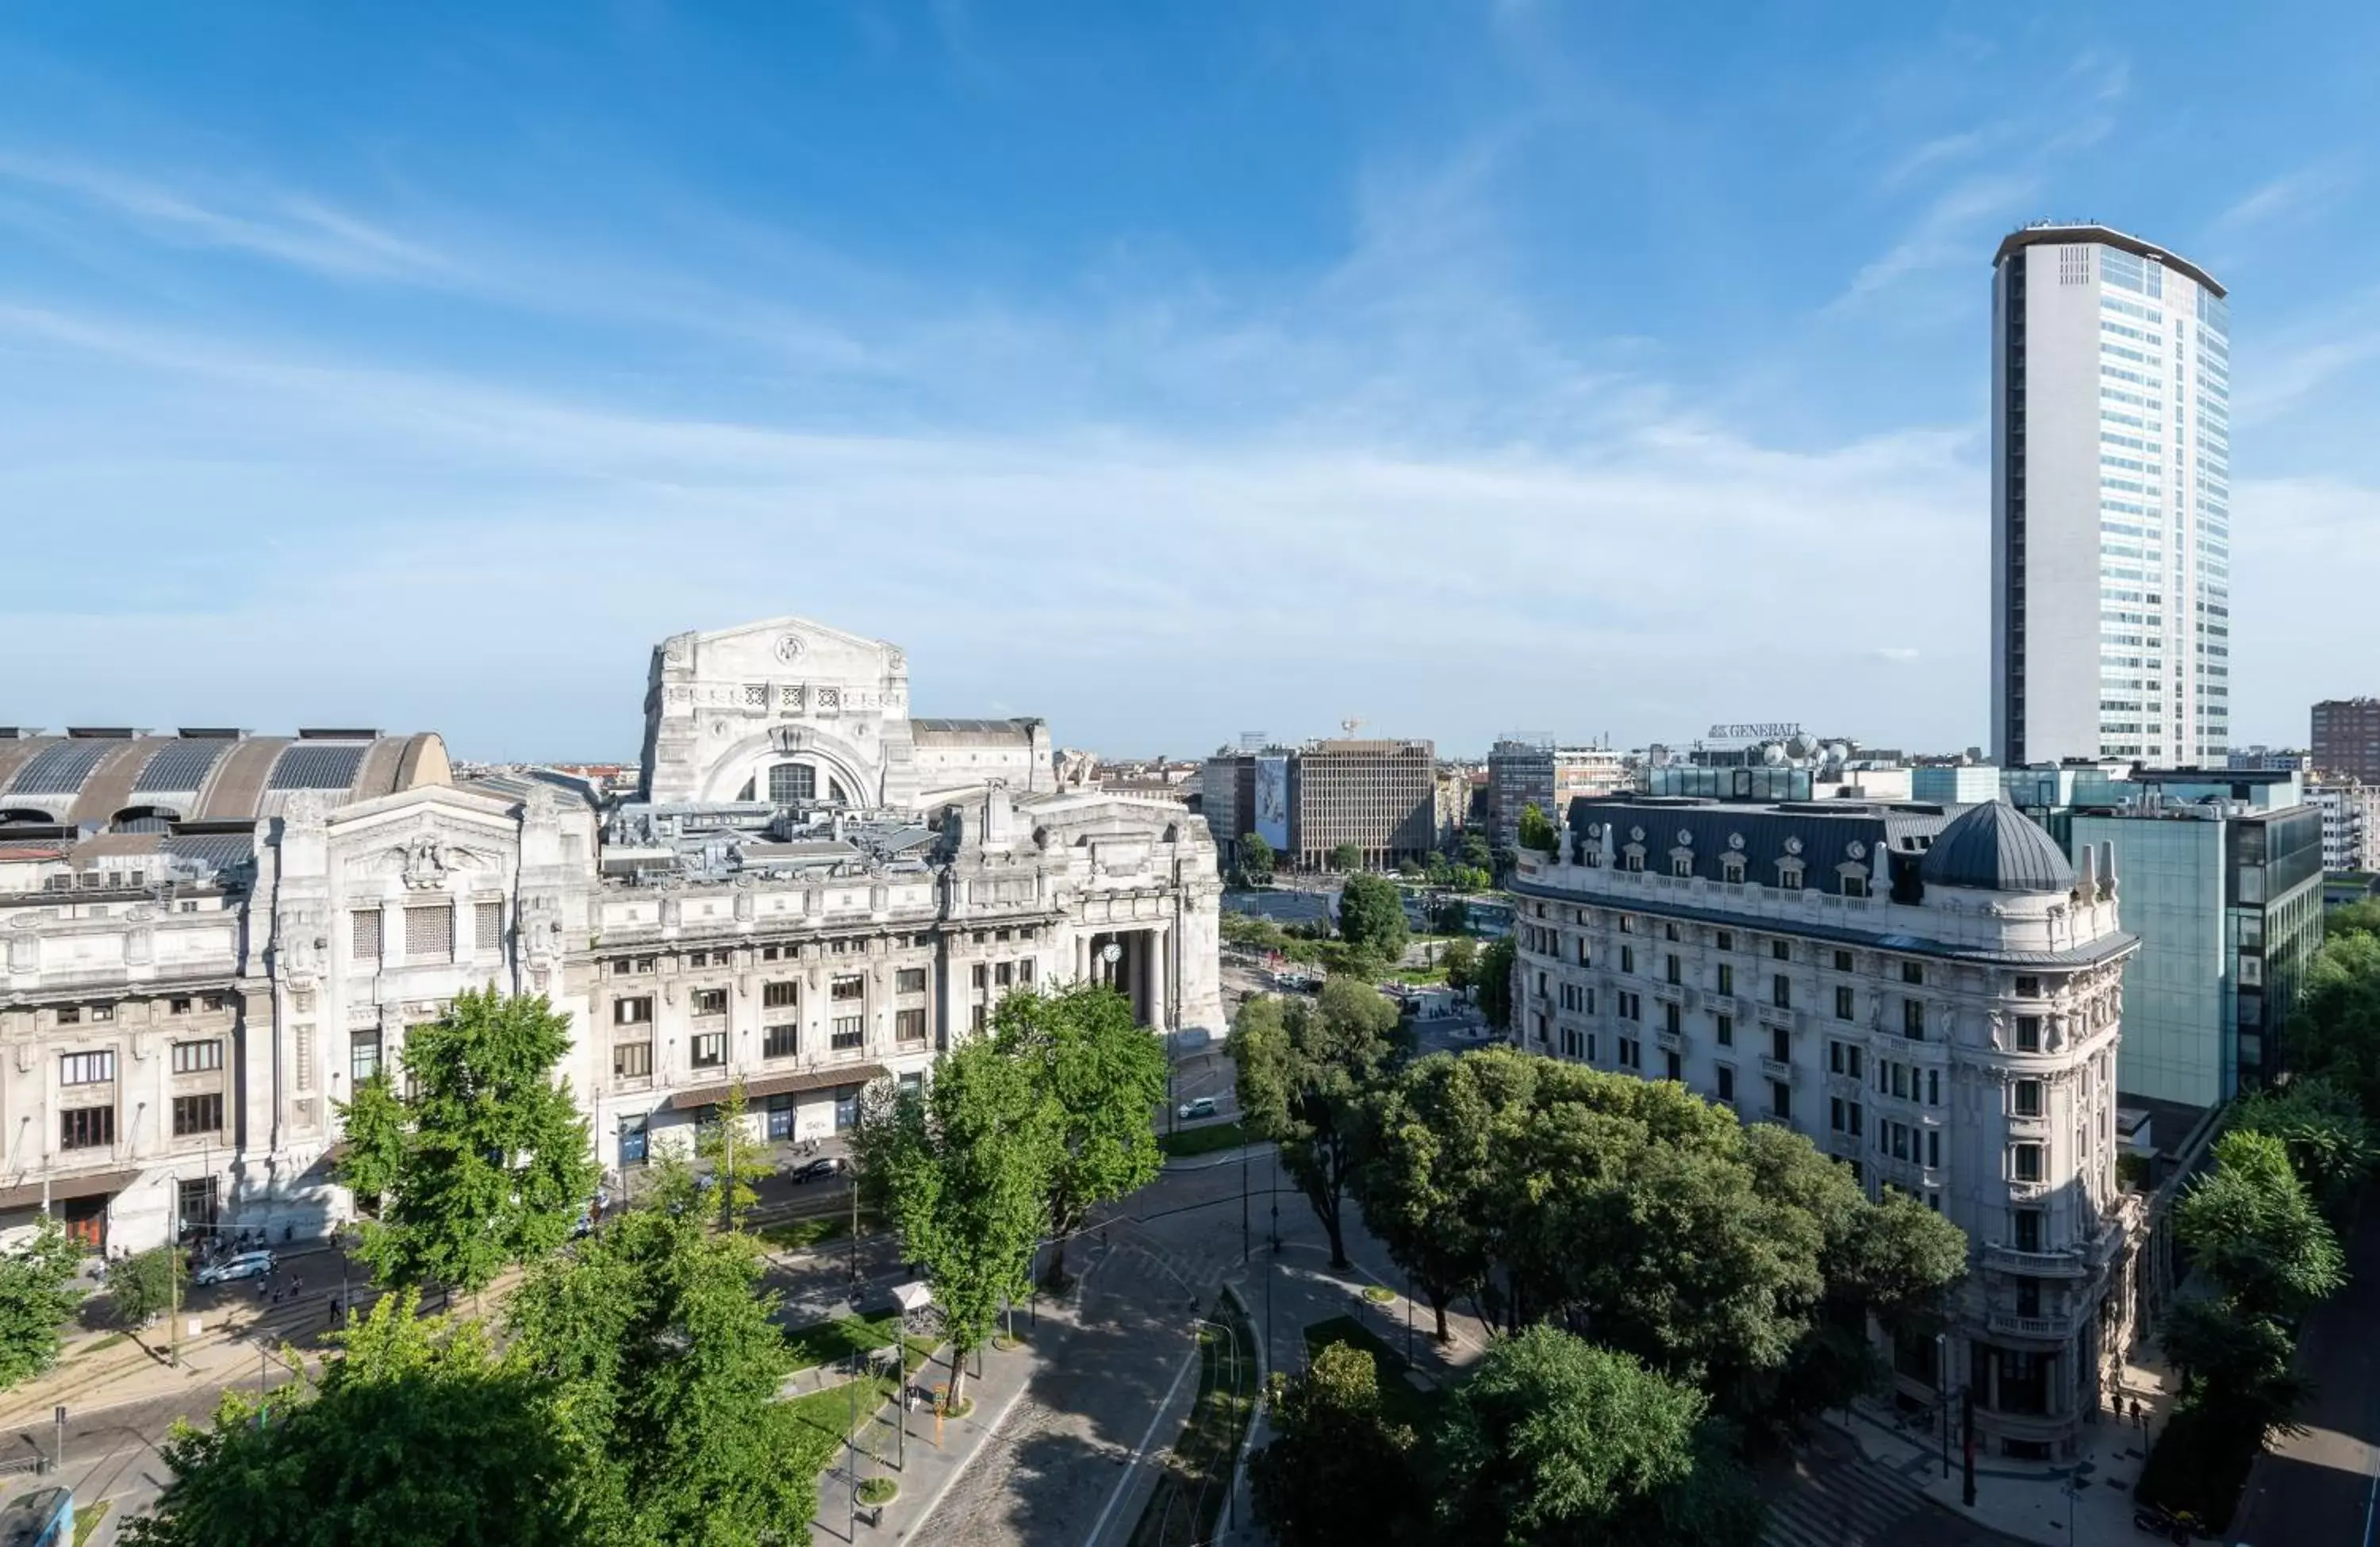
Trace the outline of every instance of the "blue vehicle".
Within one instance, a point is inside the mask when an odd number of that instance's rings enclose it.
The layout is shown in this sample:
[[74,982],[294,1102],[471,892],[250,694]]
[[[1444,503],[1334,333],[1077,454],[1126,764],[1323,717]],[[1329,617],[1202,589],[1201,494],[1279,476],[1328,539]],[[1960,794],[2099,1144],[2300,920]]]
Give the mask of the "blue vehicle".
[[75,1539],[75,1512],[72,1490],[48,1486],[19,1496],[0,1510],[0,1547],[67,1547]]

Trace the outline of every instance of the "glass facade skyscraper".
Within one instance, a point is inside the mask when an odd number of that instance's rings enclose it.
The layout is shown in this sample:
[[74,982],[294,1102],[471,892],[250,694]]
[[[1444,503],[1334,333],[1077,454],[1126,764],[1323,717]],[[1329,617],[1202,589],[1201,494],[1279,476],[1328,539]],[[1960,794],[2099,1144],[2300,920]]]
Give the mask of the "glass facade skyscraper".
[[1997,760],[2008,768],[2074,758],[2137,759],[2170,766],[2220,765],[2229,747],[2228,321],[2225,288],[2195,264],[2107,226],[2042,225],[2010,234],[1996,254],[1993,315],[1993,742]]

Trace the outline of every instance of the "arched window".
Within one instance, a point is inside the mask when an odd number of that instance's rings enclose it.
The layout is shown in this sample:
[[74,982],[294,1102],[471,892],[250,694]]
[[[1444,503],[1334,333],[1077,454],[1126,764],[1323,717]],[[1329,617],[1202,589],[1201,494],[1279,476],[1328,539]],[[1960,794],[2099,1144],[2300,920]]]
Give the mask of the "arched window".
[[781,806],[808,804],[816,798],[817,780],[815,768],[800,763],[781,763],[769,770],[769,798],[772,804]]

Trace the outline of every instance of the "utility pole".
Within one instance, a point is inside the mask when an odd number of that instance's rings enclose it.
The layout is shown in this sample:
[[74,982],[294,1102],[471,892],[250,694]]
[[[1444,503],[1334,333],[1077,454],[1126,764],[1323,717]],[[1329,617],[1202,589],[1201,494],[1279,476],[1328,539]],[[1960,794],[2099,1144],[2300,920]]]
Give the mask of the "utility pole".
[[182,1267],[181,1248],[177,1242],[168,1242],[169,1297],[169,1367],[179,1368],[179,1344],[181,1324],[179,1285]]
[[856,1497],[859,1482],[856,1454],[856,1437],[854,1433],[856,1422],[857,1391],[860,1376],[857,1362],[858,1355],[853,1355],[853,1377],[849,1383],[850,1395],[849,1415],[846,1426],[846,1464],[849,1484],[846,1541],[856,1541]]

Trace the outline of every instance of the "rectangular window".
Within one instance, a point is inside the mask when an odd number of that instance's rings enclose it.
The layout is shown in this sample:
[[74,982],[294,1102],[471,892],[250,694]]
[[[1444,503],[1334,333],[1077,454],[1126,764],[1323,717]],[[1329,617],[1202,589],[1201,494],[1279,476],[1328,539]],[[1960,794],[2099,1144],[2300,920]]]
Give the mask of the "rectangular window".
[[1926,1130],[1926,1156],[1925,1163],[1928,1168],[1938,1168],[1940,1164],[1940,1131],[1937,1130]]
[[614,1026],[650,1024],[652,1018],[653,1001],[650,995],[620,998],[614,1001]]
[[172,1072],[178,1075],[201,1073],[221,1070],[224,1066],[224,1043],[216,1040],[195,1041],[178,1041],[172,1044]]
[[858,1016],[837,1017],[831,1025],[831,1047],[839,1053],[860,1049],[864,1042],[863,1017]]
[[115,1079],[115,1055],[112,1049],[93,1052],[63,1054],[60,1060],[60,1083],[65,1086],[105,1083]]
[[1734,1071],[1730,1066],[1720,1065],[1716,1068],[1716,1090],[1718,1101],[1730,1103],[1734,1099]]
[[1803,889],[1803,872],[1798,868],[1782,870],[1779,874],[1779,884],[1780,889],[1792,890]]
[[224,1097],[219,1091],[174,1097],[171,1103],[171,1123],[174,1137],[180,1138],[201,1134],[220,1133],[224,1126]]
[[55,1024],[62,1026],[81,1024],[83,1019],[82,1007],[78,1005],[59,1006],[55,1013]]
[[1774,1061],[1781,1063],[1791,1062],[1791,1033],[1786,1029],[1771,1028],[1772,1042],[1771,1056]]
[[1925,1005],[1919,1001],[1908,1000],[1903,1003],[1904,1035],[1912,1040],[1922,1041],[1925,1036]]
[[[979,1003],[971,1006],[970,1015],[970,1029],[978,1033],[983,1031],[987,1026],[987,1007]],[[1539,1029],[1539,1040],[1543,1041],[1543,1017],[1537,1017]]]
[[799,1028],[794,1024],[780,1024],[763,1028],[763,1058],[773,1059],[795,1056],[799,1050]]
[[2016,981],[2016,993],[2019,998],[2027,999],[2036,999],[2041,996],[2040,979],[2036,976],[2020,976]]
[[722,1032],[709,1032],[696,1035],[690,1039],[690,1065],[695,1068],[717,1067],[724,1065],[726,1035]]
[[2042,1250],[2043,1232],[2043,1211],[2036,1209],[2021,1209],[2013,1211],[2015,1247],[2019,1251],[2035,1252]]
[[1665,1073],[1664,1078],[1672,1082],[1682,1082],[1682,1055],[1673,1051],[1665,1054]]
[[1721,930],[1715,933],[1715,945],[1718,950],[1724,952],[1733,950],[1732,932]]
[[1774,960],[1786,961],[1791,959],[1790,944],[1787,941],[1779,939],[1771,941],[1771,956]]
[[1734,977],[1731,964],[1720,963],[1717,969],[1717,992],[1723,995],[1732,995],[1734,992]]
[[921,1008],[898,1009],[893,1018],[896,1041],[905,1043],[922,1042],[927,1037],[926,1012]]
[[474,944],[476,951],[492,952],[501,948],[503,907],[502,902],[488,901],[474,904]]
[[2037,1143],[2019,1143],[2011,1146],[2011,1175],[2013,1179],[2024,1182],[2039,1182],[2043,1176],[2043,1163],[2042,1146]]
[[1890,1066],[1891,1082],[1891,1093],[1898,1099],[1909,1099],[1911,1094],[1908,1078],[1910,1071],[1907,1066],[1895,1063]]
[[1923,984],[1925,979],[1923,963],[1911,961],[1905,961],[1900,964],[1900,976],[1903,982],[1909,984]]
[[111,1022],[114,1018],[114,1006],[110,1005],[94,1005],[88,1007],[90,1020],[95,1023]]
[[1895,1161],[1907,1161],[1911,1159],[1910,1147],[1911,1131],[1906,1125],[1897,1122],[1888,1124],[1890,1152]]
[[1845,950],[1835,950],[1832,955],[1834,969],[1842,972],[1850,972],[1854,969],[1852,953]]
[[1779,1008],[1790,1008],[1791,1002],[1791,981],[1786,974],[1775,974],[1772,979],[1772,1005]]
[[452,959],[454,912],[449,905],[405,907],[406,955],[410,961],[447,961]]
[[60,1113],[60,1149],[70,1150],[111,1146],[115,1139],[115,1110],[112,1105],[65,1110]]
[[1682,983],[1681,957],[1675,954],[1669,954],[1666,957],[1665,971],[1666,981],[1674,985]]
[[1622,973],[1633,973],[1635,969],[1633,946],[1621,945],[1620,969]]
[[1926,1103],[1930,1106],[1938,1106],[1940,1102],[1940,1070],[1929,1068],[1926,1072]]
[[2019,1079],[2011,1085],[2011,1112],[2018,1116],[2036,1117],[2042,1115],[2042,1082],[2037,1079]]
[[350,1035],[350,1077],[353,1083],[359,1084],[370,1078],[380,1071],[382,1065],[382,1034],[377,1029],[354,1031]]
[[1845,896],[1852,898],[1866,898],[1869,895],[1869,885],[1867,878],[1861,875],[1852,874],[1842,877],[1842,892]]
[[616,1042],[613,1048],[613,1076],[620,1078],[649,1078],[652,1070],[652,1045],[650,1041]]
[[975,990],[981,991],[987,988],[989,976],[988,964],[978,962],[971,967],[971,983]]
[[692,1014],[698,1017],[722,1016],[727,1013],[727,991],[723,989],[703,989],[694,991],[690,997]]
[[995,965],[994,981],[996,987],[1006,988],[1012,986],[1014,981],[1014,963],[1002,960]]
[[171,998],[167,1006],[169,1015],[176,1017],[187,1016],[192,1012],[192,1000],[186,996]]
[[1849,986],[1837,986],[1834,991],[1834,1011],[1836,1018],[1846,1021],[1855,1020],[1855,990]]
[[792,981],[771,981],[763,985],[763,1008],[794,1008],[798,1003],[798,984]]
[[865,979],[858,975],[834,978],[831,984],[831,1000],[839,1003],[857,1002],[865,998]]
[[351,915],[351,954],[358,960],[376,960],[382,956],[382,912],[377,909],[355,910]]
[[2017,1050],[2022,1052],[2039,1052],[2041,1043],[2041,1017],[2026,1016],[2017,1017],[2015,1033]]
[[1770,1080],[1770,1114],[1779,1119],[1790,1121],[1791,1115],[1791,1088],[1783,1081]]
[[920,968],[901,968],[895,974],[895,992],[902,994],[914,994],[926,993],[927,987],[927,970]]
[[1671,1034],[1679,1034],[1682,1030],[1682,1012],[1680,1006],[1674,1004],[1664,1003],[1663,1007],[1663,1029]]
[[1716,1040],[1719,1046],[1733,1046],[1733,1017],[1726,1015],[1719,1015],[1715,1017],[1716,1025]]

